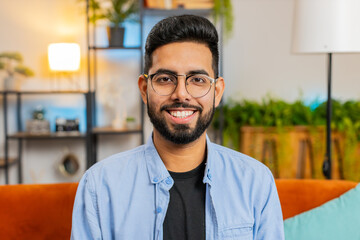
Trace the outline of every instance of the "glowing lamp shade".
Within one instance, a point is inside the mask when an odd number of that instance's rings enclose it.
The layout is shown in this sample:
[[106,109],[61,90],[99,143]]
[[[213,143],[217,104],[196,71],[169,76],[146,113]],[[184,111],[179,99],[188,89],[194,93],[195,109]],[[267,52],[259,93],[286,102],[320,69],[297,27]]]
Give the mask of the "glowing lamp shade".
[[80,48],[78,44],[74,43],[53,43],[48,46],[48,57],[50,69],[53,71],[57,71],[66,72],[76,71],[79,69],[80,61]]

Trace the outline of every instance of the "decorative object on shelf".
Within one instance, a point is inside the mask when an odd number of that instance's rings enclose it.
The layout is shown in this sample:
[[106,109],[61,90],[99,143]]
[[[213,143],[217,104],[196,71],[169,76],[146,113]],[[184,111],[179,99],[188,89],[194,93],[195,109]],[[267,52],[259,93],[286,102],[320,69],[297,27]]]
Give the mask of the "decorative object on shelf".
[[121,81],[117,78],[112,78],[107,80],[105,78],[102,82],[99,88],[99,101],[107,108],[108,108],[113,115],[114,118],[111,122],[111,127],[117,129],[126,129],[126,117],[127,119],[126,103],[124,95],[129,92],[129,88],[126,85],[126,83]]
[[29,77],[34,75],[33,71],[27,67],[23,65],[22,64],[23,58],[21,54],[17,52],[2,52],[4,53],[0,53],[0,71],[3,70],[5,71],[5,76],[3,80],[4,81],[3,85],[3,89],[6,90],[19,90],[20,88],[19,84],[20,86],[19,80],[22,80],[21,79],[17,77]]
[[360,52],[360,29],[359,27],[360,17],[359,13],[360,9],[360,1],[348,0],[335,0],[331,1],[321,0],[296,0],[295,5],[293,43],[293,51],[297,53],[328,53],[328,63],[327,116],[327,124],[326,151],[323,168],[324,175],[328,178],[331,178],[331,129],[332,107],[331,95],[332,75],[332,53],[351,53]]
[[133,117],[127,117],[126,120],[126,129],[130,130],[134,130],[137,129],[138,125],[137,127],[136,119]]
[[122,24],[126,21],[137,21],[137,14],[139,10],[138,0],[107,0],[103,1],[95,0],[88,0],[90,9],[91,9],[89,19],[90,17],[90,21],[94,23],[99,20],[104,19],[109,20],[110,24],[107,28],[109,43],[109,47],[123,47],[125,29]]
[[70,80],[71,85],[75,85],[75,88],[79,88],[78,84],[74,84],[73,75],[75,72],[79,70],[80,64],[80,48],[79,44],[75,43],[53,43],[48,46],[48,56],[49,66],[51,70],[56,73],[57,78],[61,78],[63,76]]
[[69,152],[69,150],[65,150],[67,151],[63,156],[60,161],[58,165],[58,169],[61,174],[66,177],[69,178],[76,176],[79,171],[80,167],[80,165],[78,157],[74,154]]
[[125,119],[123,115],[125,114],[121,114],[120,111],[116,111],[116,114],[115,119],[112,120],[111,125],[114,129],[123,129],[127,126],[124,124],[126,124],[124,120]]
[[73,119],[57,118],[56,121],[56,129],[55,127],[56,132],[60,133],[63,132],[73,132],[78,133],[79,131],[79,119]]
[[34,120],[44,120],[45,114],[45,109],[41,106],[39,106],[33,111],[32,116]]
[[49,134],[50,132],[50,124],[48,120],[45,120],[45,109],[41,106],[39,106],[33,111],[32,116],[33,118],[26,121],[26,131],[31,134]]

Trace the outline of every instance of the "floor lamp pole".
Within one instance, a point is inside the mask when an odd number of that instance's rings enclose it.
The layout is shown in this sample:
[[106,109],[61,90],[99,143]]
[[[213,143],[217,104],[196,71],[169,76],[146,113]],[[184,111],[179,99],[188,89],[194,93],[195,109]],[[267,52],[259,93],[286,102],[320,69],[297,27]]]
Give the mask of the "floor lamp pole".
[[331,127],[332,107],[331,87],[332,77],[332,53],[328,53],[328,80],[327,109],[326,131],[326,152],[325,159],[323,163],[323,172],[324,176],[328,179],[331,179],[331,167],[332,163],[331,158]]

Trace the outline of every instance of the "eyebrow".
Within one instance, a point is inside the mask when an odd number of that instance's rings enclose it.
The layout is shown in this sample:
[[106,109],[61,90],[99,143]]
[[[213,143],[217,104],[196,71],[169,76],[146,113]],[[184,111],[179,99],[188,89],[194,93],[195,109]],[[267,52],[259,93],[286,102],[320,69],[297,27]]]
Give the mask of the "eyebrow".
[[[208,72],[202,69],[198,69],[200,70],[192,70],[186,73],[186,75],[188,75],[203,74],[209,76]],[[174,71],[167,69],[166,69],[161,68],[157,70],[154,74],[163,73],[176,75],[179,74],[175,71]]]

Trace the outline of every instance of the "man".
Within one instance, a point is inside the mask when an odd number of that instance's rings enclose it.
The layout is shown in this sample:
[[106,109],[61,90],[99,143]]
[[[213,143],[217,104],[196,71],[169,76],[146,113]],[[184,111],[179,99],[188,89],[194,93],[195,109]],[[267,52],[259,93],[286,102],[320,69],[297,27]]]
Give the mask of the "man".
[[73,211],[72,239],[129,239],[133,240],[156,239],[189,240],[214,239],[268,239],[279,240],[284,239],[281,208],[271,171],[259,162],[247,156],[212,143],[206,136],[206,130],[221,99],[224,89],[224,79],[218,76],[218,36],[215,28],[206,18],[190,15],[184,15],[161,20],[150,32],[146,42],[144,74],[139,77],[138,84],[142,98],[147,107],[149,117],[154,127],[152,136],[148,140],[147,144],[126,152],[120,153],[98,163],[89,169],[82,178],[78,188]]

